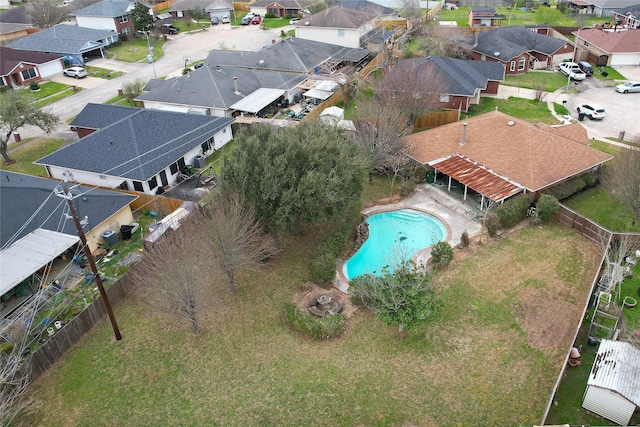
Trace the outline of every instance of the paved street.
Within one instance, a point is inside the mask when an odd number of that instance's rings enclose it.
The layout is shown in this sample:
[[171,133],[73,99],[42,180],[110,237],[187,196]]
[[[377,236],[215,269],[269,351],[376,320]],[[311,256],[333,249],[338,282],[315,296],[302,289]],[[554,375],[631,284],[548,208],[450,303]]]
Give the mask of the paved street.
[[[87,103],[103,103],[117,95],[118,89],[126,82],[139,78],[147,81],[154,78],[154,68],[156,77],[173,75],[180,76],[184,65],[184,57],[188,55],[191,62],[205,59],[212,49],[223,49],[255,51],[279,38],[280,30],[261,30],[258,25],[235,27],[220,24],[207,30],[190,33],[186,32],[171,36],[169,42],[164,45],[164,56],[153,64],[145,63],[129,63],[106,59],[91,61],[88,65],[125,72],[122,76],[109,80],[89,77],[78,80],[58,74],[49,79],[69,84],[76,84],[80,87],[87,89],[44,108],[49,108],[60,117],[61,123],[53,134],[68,132],[68,121],[79,113]],[[42,136],[42,131],[34,127],[23,127],[18,131],[22,138]],[[14,141],[12,137],[9,146]]]

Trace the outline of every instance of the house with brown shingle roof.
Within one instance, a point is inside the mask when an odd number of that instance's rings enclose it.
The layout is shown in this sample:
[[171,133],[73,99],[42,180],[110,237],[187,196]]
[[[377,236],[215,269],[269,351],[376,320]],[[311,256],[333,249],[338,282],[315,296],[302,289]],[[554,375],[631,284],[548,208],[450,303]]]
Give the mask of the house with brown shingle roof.
[[519,193],[538,193],[575,176],[596,172],[604,162],[611,160],[613,156],[589,147],[586,133],[579,123],[557,128],[545,125],[535,125],[496,111],[471,118],[463,122],[453,123],[408,136],[407,140],[413,147],[411,157],[428,170],[445,175],[449,186],[463,186],[465,199],[475,194],[480,195],[482,207],[490,200],[501,202]]
[[0,45],[0,87],[7,86],[24,86],[34,81],[38,81],[49,76],[62,72],[64,67],[63,56],[54,54],[7,48]]
[[640,29],[621,30],[617,31],[590,28],[588,29],[582,29],[578,32],[573,33],[576,37],[577,48],[578,52],[576,58],[584,58],[584,51],[588,52],[588,61],[600,66],[609,65],[609,66],[636,65],[640,64]]

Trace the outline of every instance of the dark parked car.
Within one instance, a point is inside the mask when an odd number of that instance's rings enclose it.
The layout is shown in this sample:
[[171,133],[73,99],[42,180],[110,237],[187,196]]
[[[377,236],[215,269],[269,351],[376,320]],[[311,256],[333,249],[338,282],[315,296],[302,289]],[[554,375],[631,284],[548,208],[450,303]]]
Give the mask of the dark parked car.
[[219,23],[219,18],[216,16],[212,16],[211,19],[211,25],[218,25]]
[[174,26],[171,24],[163,24],[162,28],[164,33],[167,34],[178,34],[179,32],[179,28]]
[[586,75],[587,76],[592,76],[593,74],[593,68],[591,64],[585,61],[581,61],[577,63],[579,67]]
[[204,62],[199,62],[195,64],[194,64],[193,68],[194,66],[194,70],[195,69],[201,68],[204,64]]
[[248,17],[246,16],[241,19],[241,25],[249,25],[251,22],[251,17]]

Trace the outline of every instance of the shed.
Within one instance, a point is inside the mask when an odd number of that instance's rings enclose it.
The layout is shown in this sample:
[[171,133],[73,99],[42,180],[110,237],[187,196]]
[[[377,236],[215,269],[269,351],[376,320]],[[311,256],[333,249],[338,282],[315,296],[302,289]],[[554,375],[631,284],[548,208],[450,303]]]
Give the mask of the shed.
[[582,407],[587,410],[610,420],[619,425],[628,425],[636,407],[640,405],[640,351],[628,342],[607,340],[603,339],[600,344],[597,354],[588,379],[587,386],[583,400]]

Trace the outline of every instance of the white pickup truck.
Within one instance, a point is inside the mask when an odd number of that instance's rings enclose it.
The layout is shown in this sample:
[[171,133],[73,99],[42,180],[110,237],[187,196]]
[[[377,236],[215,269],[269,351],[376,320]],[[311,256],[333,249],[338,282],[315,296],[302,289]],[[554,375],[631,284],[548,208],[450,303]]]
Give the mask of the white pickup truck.
[[568,76],[574,80],[583,80],[586,78],[586,74],[582,71],[577,63],[573,62],[564,62],[557,65],[560,72]]

